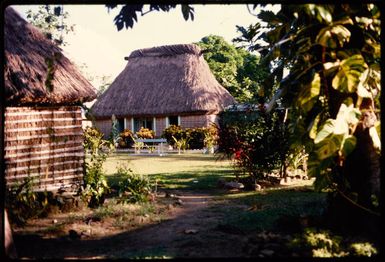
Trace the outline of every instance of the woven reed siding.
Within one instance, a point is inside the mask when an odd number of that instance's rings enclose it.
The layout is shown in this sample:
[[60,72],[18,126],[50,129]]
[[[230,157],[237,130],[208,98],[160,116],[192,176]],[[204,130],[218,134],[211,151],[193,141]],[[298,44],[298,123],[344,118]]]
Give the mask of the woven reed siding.
[[163,132],[166,127],[166,118],[164,117],[157,117],[156,120],[156,137],[160,137],[161,136]]
[[184,128],[191,128],[204,127],[208,126],[207,116],[205,115],[194,115],[190,116],[181,116],[180,122],[181,121],[180,125]]
[[95,127],[99,129],[104,135],[104,139],[108,139],[110,136],[112,129],[112,122],[109,118],[108,120],[96,120],[95,123]]
[[53,190],[58,188],[63,185],[82,182],[84,162],[84,150],[82,145],[83,139],[81,109],[77,106],[36,108],[28,107],[10,107],[6,108],[5,117],[5,175],[7,186],[22,182],[25,177],[34,177],[35,186],[37,190]]

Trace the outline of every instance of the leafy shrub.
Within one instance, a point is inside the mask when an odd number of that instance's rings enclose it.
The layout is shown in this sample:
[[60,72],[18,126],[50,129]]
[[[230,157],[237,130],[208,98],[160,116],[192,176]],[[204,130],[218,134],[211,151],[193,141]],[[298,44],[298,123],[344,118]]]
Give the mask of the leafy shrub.
[[201,149],[207,146],[215,146],[217,139],[217,130],[215,126],[211,126],[207,128],[203,127],[199,128],[189,128],[183,129],[181,126],[171,125],[163,131],[162,136],[164,138],[167,140],[168,144],[174,147],[178,145],[176,141],[188,141],[187,148],[192,149]]
[[204,147],[205,129],[206,128],[197,128],[191,129],[193,128],[189,128],[185,130],[186,136],[187,137],[189,138],[188,147],[191,149],[200,149]]
[[155,133],[154,131],[147,128],[144,128],[142,126],[138,132],[136,132],[136,136],[139,138],[146,139],[151,139],[155,137]]
[[103,134],[97,129],[93,127],[87,127],[84,133],[84,147],[86,151],[90,153],[91,157],[86,163],[86,173],[83,178],[84,183],[84,187],[82,191],[83,200],[84,198],[88,203],[89,207],[95,207],[101,205],[105,201],[105,196],[109,191],[109,187],[102,167],[107,157],[114,148],[113,142],[109,141],[103,139]]
[[116,174],[120,179],[118,186],[118,191],[120,199],[120,202],[128,203],[147,202],[148,198],[151,193],[151,183],[148,177],[143,175],[135,174],[131,169],[124,166],[119,166]]
[[168,144],[172,146],[175,146],[175,140],[172,138],[174,137],[178,140],[182,138],[187,138],[185,137],[185,133],[183,130],[181,126],[173,125],[168,126],[170,127],[165,128],[162,134],[162,137],[166,139]]
[[47,192],[44,192],[44,194],[39,194],[33,190],[33,178],[25,178],[22,183],[18,183],[10,187],[5,193],[5,207],[8,211],[9,216],[11,221],[16,224],[21,226],[24,225],[29,218],[35,217],[43,213],[48,204],[47,196]]
[[367,242],[359,243],[349,243],[349,241],[343,241],[342,236],[334,235],[330,232],[326,230],[319,230],[312,228],[306,228],[303,234],[298,235],[288,244],[290,248],[306,253],[305,255],[308,255],[314,257],[334,257],[357,256],[365,256],[369,257],[377,254],[377,249]]
[[229,158],[234,160],[235,166],[244,173],[249,175],[256,179],[262,178],[276,169],[281,169],[289,152],[289,145],[287,128],[284,124],[282,111],[277,110],[269,114],[265,113],[261,110],[250,110],[246,111],[226,111],[221,114],[218,133],[219,137],[218,143],[219,147],[219,151]]
[[124,129],[119,135],[119,147],[125,148],[132,147],[134,144],[134,134],[131,130],[127,129]]

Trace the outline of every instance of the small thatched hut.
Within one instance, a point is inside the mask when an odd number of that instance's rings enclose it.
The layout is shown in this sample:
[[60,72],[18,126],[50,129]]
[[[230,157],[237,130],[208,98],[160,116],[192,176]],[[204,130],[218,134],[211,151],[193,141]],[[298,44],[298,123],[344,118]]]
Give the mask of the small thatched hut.
[[5,58],[4,76],[5,84],[5,97],[4,140],[5,176],[7,186],[23,181],[26,177],[34,178],[36,190],[53,190],[65,185],[81,182],[84,170],[84,157],[81,109],[81,103],[92,100],[96,97],[95,89],[77,70],[75,66],[62,54],[61,49],[45,37],[43,33],[20,17],[12,8],[8,7],[5,11],[4,36]]
[[120,129],[127,128],[136,132],[142,127],[154,130],[157,137],[161,135],[162,131],[172,123],[184,127],[203,127],[216,122],[218,113],[235,101],[228,91],[217,82],[202,54],[201,49],[196,45],[191,44],[187,45],[171,45],[137,50],[131,53],[129,57],[124,58],[129,61],[125,68],[105,92],[97,100],[92,108],[92,112],[96,120],[96,125],[107,137],[111,131],[111,118],[114,114],[120,122]]

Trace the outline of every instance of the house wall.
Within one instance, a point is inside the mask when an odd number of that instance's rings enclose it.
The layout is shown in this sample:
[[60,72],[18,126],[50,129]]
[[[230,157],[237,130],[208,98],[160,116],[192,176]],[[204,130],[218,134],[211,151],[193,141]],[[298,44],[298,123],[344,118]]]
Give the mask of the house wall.
[[[209,115],[200,115],[184,116],[180,116],[180,125],[184,128],[189,128],[206,127],[213,123],[218,123],[218,116],[214,114]],[[111,128],[112,124],[110,119],[105,120],[99,120],[95,121],[95,126],[104,134],[104,138],[107,139],[111,132]],[[162,134],[167,125],[166,117],[155,117],[155,136],[159,138]],[[127,129],[133,130],[132,121],[132,117],[125,117],[125,125]]]
[[166,127],[166,117],[157,117],[156,120],[156,137],[160,137],[162,135],[163,131]]
[[181,116],[181,121],[180,125],[184,128],[188,128],[205,127],[209,126],[212,123],[216,123],[218,122],[217,115],[194,115],[190,116]]
[[96,120],[95,123],[95,127],[101,131],[104,135],[104,139],[108,139],[111,133],[112,129],[112,123],[111,119],[106,119],[108,120]]
[[21,182],[28,177],[34,178],[34,186],[37,191],[43,190],[52,191],[64,185],[74,184],[81,184],[84,170],[84,158],[82,122],[81,109],[77,106],[70,106],[66,107],[48,107],[44,108],[20,107],[8,107],[5,111],[4,141],[5,145],[5,178],[7,187]]

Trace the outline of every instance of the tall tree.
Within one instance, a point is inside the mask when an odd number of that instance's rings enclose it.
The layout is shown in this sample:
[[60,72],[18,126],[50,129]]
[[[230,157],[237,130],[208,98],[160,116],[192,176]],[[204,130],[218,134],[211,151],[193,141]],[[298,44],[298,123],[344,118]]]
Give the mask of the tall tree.
[[[346,213],[347,206],[351,205],[362,211],[361,222],[363,217],[378,218],[380,179],[379,161],[381,153],[379,112],[380,108],[379,100],[381,87],[380,82],[380,12],[378,6],[372,4],[338,5],[284,5],[276,15],[269,11],[262,11],[258,16],[267,26],[259,38],[270,44],[264,50],[262,60],[275,65],[272,75],[281,87],[273,100],[280,98],[291,111],[292,130],[298,139],[298,143],[307,144],[310,153],[308,166],[310,175],[316,176],[316,189],[330,188],[335,194],[334,203],[345,201],[345,204],[335,209]],[[289,75],[283,79],[283,70],[286,66],[289,70]],[[345,223],[352,220],[340,213]],[[249,46],[253,49],[260,49],[260,46]]]
[[268,75],[266,68],[261,66],[257,56],[241,48],[237,48],[233,45],[225,41],[223,37],[212,35],[203,38],[197,43],[204,51],[204,57],[217,80],[222,85],[231,93],[238,102],[252,102],[264,100],[265,94],[263,87],[261,83],[265,76]]
[[26,13],[28,22],[32,24],[41,29],[48,39],[50,39],[55,42],[59,45],[65,46],[67,44],[64,40],[64,35],[74,31],[74,25],[69,25],[67,21],[69,13],[63,10],[63,6],[40,5],[37,11],[28,10]]

